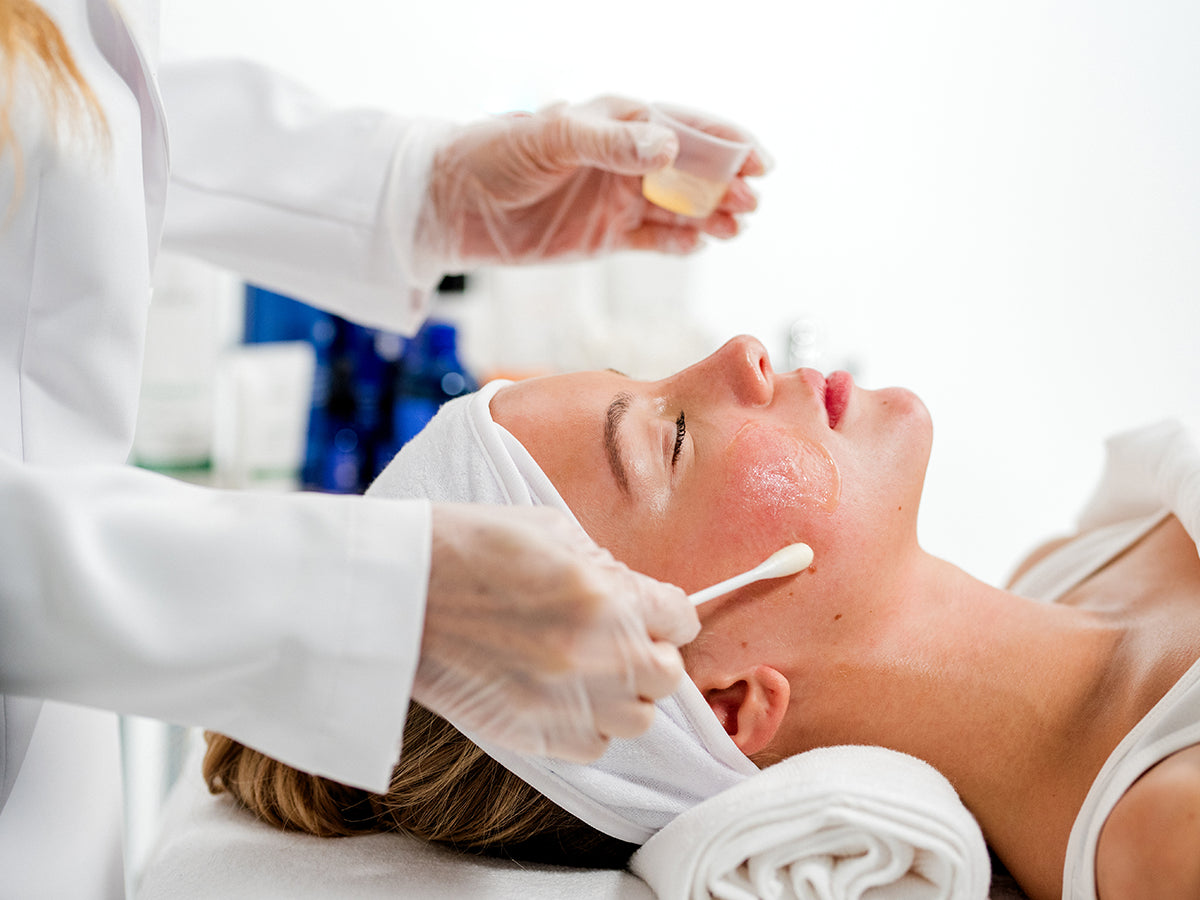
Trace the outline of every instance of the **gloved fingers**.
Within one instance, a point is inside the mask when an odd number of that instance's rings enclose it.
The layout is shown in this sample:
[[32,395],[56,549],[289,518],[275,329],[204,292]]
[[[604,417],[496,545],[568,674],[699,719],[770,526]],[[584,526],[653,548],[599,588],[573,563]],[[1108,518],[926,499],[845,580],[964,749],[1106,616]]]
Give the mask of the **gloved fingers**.
[[649,647],[643,657],[630,673],[633,690],[638,698],[651,701],[670,696],[677,688],[685,673],[682,657],[675,646],[665,641],[654,641]]
[[581,104],[554,103],[542,109],[539,115],[552,120],[560,120],[558,126],[572,132],[566,136],[582,154],[572,158],[570,164],[595,166],[618,174],[639,175],[662,167],[670,163],[678,153],[678,139],[668,128],[649,123],[649,108],[645,102],[618,95],[601,95]]
[[412,697],[470,733],[518,751],[587,762],[603,754],[610,737],[640,735],[653,721],[653,701],[674,692],[685,672],[676,644],[692,640],[700,627],[696,613],[681,590],[632,571],[599,546],[563,514],[547,508],[511,509],[441,505],[435,507],[431,573],[421,656],[413,685]]
[[645,576],[638,576],[640,588],[637,607],[643,619],[647,633],[656,641],[667,641],[677,646],[689,643],[700,633],[700,622],[695,608],[681,588],[650,579]]
[[551,104],[543,109],[543,113],[561,113],[574,110],[584,114],[591,114],[622,121],[647,121],[649,117],[649,108],[645,102],[621,95],[611,94],[603,94],[579,104],[569,105],[563,102]]
[[655,714],[655,700],[671,695],[676,689],[685,672],[681,656],[675,646],[665,641],[647,642],[644,634],[639,634],[635,626],[622,642],[617,653],[610,654],[609,658],[624,658],[624,669],[602,680],[600,687],[591,694],[591,705],[596,730],[611,737],[630,738],[642,734],[652,725]]
[[[739,190],[732,197],[728,191],[718,208],[708,219],[702,220],[669,211],[646,201],[642,213],[642,224],[686,229],[690,228],[724,238],[736,235],[740,229],[740,223],[732,221],[745,211],[742,207],[746,205],[746,200]],[[757,198],[751,202],[757,207]],[[718,218],[725,223],[718,225]]]
[[758,197],[741,176],[733,180],[718,206],[719,210],[733,214],[745,213],[754,211],[758,205]]
[[774,160],[757,141],[752,139],[753,147],[750,154],[738,173],[739,177],[751,177],[764,175],[774,167]]
[[705,219],[700,229],[705,233],[721,239],[731,239],[741,232],[741,224],[737,218],[729,213],[718,210]]
[[510,707],[502,702],[507,698],[496,697],[495,702],[501,706],[507,719],[504,723],[486,723],[478,732],[501,746],[516,752],[561,759],[584,764],[592,762],[604,754],[610,742],[610,736],[594,726],[592,718],[586,716],[587,729],[583,728],[578,715],[565,716],[560,708],[556,717],[552,708],[542,712],[551,719],[537,718],[528,720],[512,716]]
[[588,737],[578,736],[572,739],[547,743],[543,750],[529,751],[538,755],[552,757],[582,764],[587,764],[593,762],[601,757],[607,749],[610,742],[609,738],[598,733]]
[[695,225],[695,220],[691,220],[693,224],[687,225],[659,224],[649,221],[625,234],[623,241],[627,249],[655,251],[668,254],[686,255],[698,249],[702,243],[701,230]]
[[514,733],[507,744],[525,752],[583,763],[591,762],[603,755],[610,741],[611,733],[602,728],[597,720],[594,702],[585,685],[577,677],[551,687],[545,686],[528,705],[506,704],[496,707]]
[[595,715],[596,728],[601,733],[611,738],[634,738],[644,733],[653,723],[656,712],[654,702],[647,700],[636,700],[597,709]]
[[581,166],[598,168],[621,175],[639,175],[662,168],[670,163],[678,153],[678,138],[668,129],[648,122],[616,120],[592,113],[567,110],[561,115],[544,120],[540,155],[545,165],[552,171]]

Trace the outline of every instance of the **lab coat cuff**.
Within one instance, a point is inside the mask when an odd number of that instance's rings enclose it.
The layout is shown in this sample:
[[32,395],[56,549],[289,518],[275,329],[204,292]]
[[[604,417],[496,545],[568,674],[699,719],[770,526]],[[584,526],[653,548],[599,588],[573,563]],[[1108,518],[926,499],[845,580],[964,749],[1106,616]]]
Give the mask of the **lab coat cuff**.
[[418,236],[422,215],[426,214],[427,199],[435,153],[458,127],[449,121],[427,119],[409,122],[399,137],[384,192],[386,214],[391,225],[391,235],[398,258],[402,261],[410,288],[410,302],[414,312],[423,316],[432,293],[444,275],[450,274],[428,249],[419,245]]
[[344,643],[338,688],[330,693],[328,714],[329,762],[321,773],[346,784],[383,794],[387,789],[399,754],[421,643],[430,566],[431,530],[431,504],[422,500],[400,502],[358,498],[348,537],[350,572],[344,622],[340,625]]

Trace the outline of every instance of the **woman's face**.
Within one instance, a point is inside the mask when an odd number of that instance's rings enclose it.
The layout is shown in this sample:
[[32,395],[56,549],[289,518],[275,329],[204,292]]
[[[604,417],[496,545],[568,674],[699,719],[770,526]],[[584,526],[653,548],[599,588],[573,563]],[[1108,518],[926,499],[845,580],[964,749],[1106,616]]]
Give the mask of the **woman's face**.
[[692,592],[753,567],[784,545],[802,540],[813,548],[816,560],[798,587],[810,601],[822,594],[867,597],[886,569],[916,545],[916,516],[932,437],[926,409],[912,393],[899,389],[864,391],[842,372],[826,378],[812,369],[775,374],[760,342],[741,336],[699,363],[658,382],[639,382],[610,371],[551,376],[506,386],[491,401],[492,416],[526,446],[595,541],[632,568]]

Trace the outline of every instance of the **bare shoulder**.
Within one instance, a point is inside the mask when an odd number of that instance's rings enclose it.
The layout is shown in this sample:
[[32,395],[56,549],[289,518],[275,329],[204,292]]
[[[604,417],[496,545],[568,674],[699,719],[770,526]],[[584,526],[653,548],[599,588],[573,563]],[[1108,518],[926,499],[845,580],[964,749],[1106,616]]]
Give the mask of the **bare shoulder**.
[[1099,900],[1117,900],[1134,897],[1150,900],[1200,897],[1200,745],[1194,745],[1165,758],[1141,777],[1117,803],[1101,831],[1097,851],[1096,872]]

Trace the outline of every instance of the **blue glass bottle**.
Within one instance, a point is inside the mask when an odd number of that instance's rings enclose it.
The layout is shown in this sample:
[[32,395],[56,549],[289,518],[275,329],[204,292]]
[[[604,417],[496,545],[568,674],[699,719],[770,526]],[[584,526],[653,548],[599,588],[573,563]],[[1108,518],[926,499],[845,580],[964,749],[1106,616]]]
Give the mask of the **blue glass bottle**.
[[455,325],[430,319],[409,343],[400,361],[393,405],[393,447],[398,450],[425,426],[445,401],[477,389],[477,382],[459,360]]

